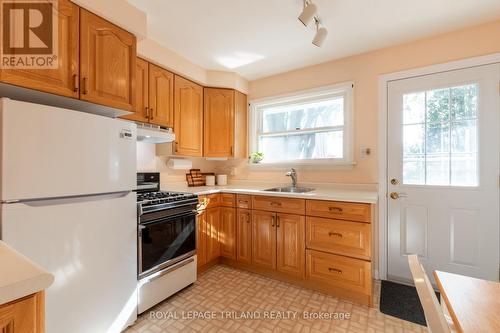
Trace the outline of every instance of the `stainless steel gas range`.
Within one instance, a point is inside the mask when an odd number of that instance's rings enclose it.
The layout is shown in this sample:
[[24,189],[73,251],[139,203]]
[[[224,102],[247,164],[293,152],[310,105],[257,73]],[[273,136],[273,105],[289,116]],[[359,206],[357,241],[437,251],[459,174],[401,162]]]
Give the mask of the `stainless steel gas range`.
[[159,173],[138,173],[137,199],[138,213],[138,261],[139,299],[138,312],[141,313],[175,293],[196,281],[196,208],[198,201],[197,196],[189,193],[171,192],[161,192],[159,186],[160,182]]

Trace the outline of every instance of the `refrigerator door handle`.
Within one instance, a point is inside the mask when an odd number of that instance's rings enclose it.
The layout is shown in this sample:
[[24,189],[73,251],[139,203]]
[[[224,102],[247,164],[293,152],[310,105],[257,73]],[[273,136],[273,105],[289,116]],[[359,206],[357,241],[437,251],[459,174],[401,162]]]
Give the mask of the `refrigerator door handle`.
[[64,203],[71,203],[85,201],[105,200],[107,199],[118,198],[126,196],[130,193],[132,193],[131,189],[130,191],[124,191],[104,193],[79,195],[59,197],[39,198],[16,200],[8,200],[0,202],[3,204],[25,204],[31,206],[44,206],[57,204]]

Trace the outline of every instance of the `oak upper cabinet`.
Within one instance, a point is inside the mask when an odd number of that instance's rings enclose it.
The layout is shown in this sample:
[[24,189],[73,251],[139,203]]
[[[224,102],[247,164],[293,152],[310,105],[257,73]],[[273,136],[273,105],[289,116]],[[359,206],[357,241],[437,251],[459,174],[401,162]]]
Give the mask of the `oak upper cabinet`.
[[150,63],[149,66],[149,93],[150,123],[165,127],[174,127],[174,74],[160,67]]
[[237,209],[237,235],[236,239],[237,251],[237,261],[243,263],[247,264],[251,264],[252,246],[252,226],[251,211],[247,209]]
[[206,250],[207,246],[206,219],[206,213],[205,211],[197,215],[197,228],[196,232],[197,232],[196,236],[197,266],[200,267],[207,263],[207,257]]
[[206,209],[205,213],[206,219],[206,235],[207,233],[206,242],[206,249],[207,263],[218,258],[220,255],[219,230],[220,228],[220,208],[212,208]]
[[134,35],[95,15],[84,9],[80,9],[80,79],[81,83],[80,92],[80,98],[90,102],[131,111],[135,108],[136,93],[135,88],[136,64],[136,39]]
[[246,144],[247,113],[246,96],[239,92],[231,89],[213,88],[204,88],[204,156],[209,157],[229,157],[246,158],[247,153]]
[[271,269],[276,269],[276,213],[263,211],[254,210],[252,213],[252,264],[261,267]]
[[135,88],[136,100],[135,98],[136,103],[134,109],[134,113],[123,117],[122,118],[134,121],[142,122],[147,123],[149,120],[149,64],[147,61],[137,57],[136,62],[136,76],[135,74],[136,81]]
[[201,157],[203,154],[203,87],[195,83],[176,75],[174,87],[174,131],[176,138],[174,151],[176,155]]
[[58,69],[4,69],[0,70],[0,81],[11,84],[68,97],[79,98],[79,7],[68,0],[58,0],[58,55],[57,59],[58,65]]
[[221,256],[235,260],[236,260],[236,209],[228,207],[220,207],[220,227],[219,232],[220,252]]
[[303,279],[305,276],[305,217],[299,215],[278,213],[276,218],[277,234],[277,270],[284,273]]

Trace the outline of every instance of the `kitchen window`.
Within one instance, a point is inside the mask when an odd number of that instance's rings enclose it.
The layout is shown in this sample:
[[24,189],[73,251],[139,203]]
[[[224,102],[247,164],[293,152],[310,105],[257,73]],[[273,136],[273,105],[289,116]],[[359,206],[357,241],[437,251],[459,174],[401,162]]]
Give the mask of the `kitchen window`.
[[251,102],[250,141],[250,152],[262,152],[264,156],[260,165],[284,164],[282,165],[301,164],[352,165],[351,128],[353,84],[349,83],[296,94]]

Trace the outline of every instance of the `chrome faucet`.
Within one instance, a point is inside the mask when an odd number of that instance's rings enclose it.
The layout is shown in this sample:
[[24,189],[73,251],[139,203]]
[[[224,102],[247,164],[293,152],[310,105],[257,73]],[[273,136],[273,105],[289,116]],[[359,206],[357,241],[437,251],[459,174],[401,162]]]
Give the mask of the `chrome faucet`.
[[297,187],[297,174],[295,169],[293,168],[292,168],[284,175],[291,177],[292,181],[292,187]]

